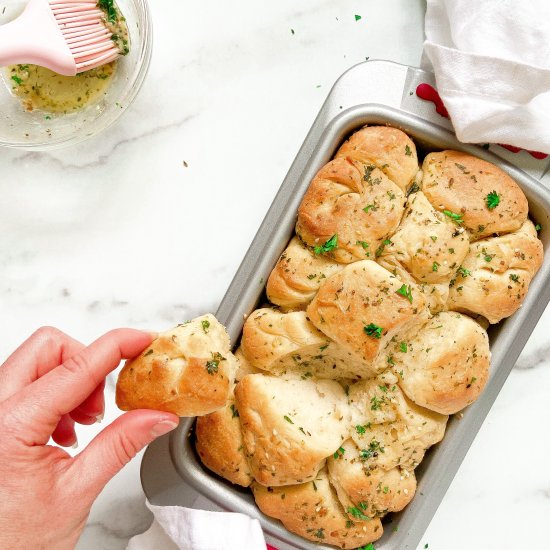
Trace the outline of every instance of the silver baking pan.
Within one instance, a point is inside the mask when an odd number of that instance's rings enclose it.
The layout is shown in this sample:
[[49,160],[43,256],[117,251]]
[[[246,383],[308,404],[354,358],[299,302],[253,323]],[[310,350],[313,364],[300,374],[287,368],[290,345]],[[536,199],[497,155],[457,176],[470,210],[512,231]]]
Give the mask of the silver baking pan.
[[[238,344],[244,320],[264,299],[264,282],[293,234],[297,209],[310,182],[317,170],[330,159],[349,134],[366,124],[387,124],[400,128],[410,135],[417,144],[420,159],[431,150],[455,149],[478,156],[499,166],[516,180],[528,197],[531,218],[543,226],[540,236],[547,251],[550,245],[550,192],[540,182],[483,148],[460,143],[444,121],[441,126],[401,109],[375,104],[367,104],[344,108],[333,118],[326,120],[327,105],[331,100],[330,96],[294,162],[215,315],[227,328],[234,345]],[[376,550],[399,550],[416,548],[476,435],[550,298],[550,254],[547,254],[541,269],[533,281],[522,308],[510,318],[489,329],[492,354],[491,374],[484,392],[476,402],[461,413],[450,419],[444,440],[430,450],[417,470],[418,487],[416,496],[403,512],[386,516],[384,536],[375,544]],[[194,449],[193,419],[186,419],[169,438],[170,461],[183,482],[225,510],[240,512],[259,519],[265,531],[276,539],[298,549],[328,549],[333,547],[309,542],[288,532],[281,523],[263,515],[257,508],[249,491],[232,485],[203,467]],[[142,481],[149,498],[153,486],[161,487],[169,482],[158,469],[165,467],[151,460],[151,452],[142,465]],[[172,495],[166,503],[180,503],[181,499]],[[144,468],[149,470],[149,477],[144,476]]]

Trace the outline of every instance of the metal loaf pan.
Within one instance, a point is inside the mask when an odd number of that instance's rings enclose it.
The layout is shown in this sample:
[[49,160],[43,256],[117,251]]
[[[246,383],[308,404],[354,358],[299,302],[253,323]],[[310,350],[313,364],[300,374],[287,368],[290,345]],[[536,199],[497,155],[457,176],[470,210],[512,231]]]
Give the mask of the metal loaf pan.
[[[311,132],[277,195],[218,310],[217,317],[227,328],[234,344],[239,340],[244,319],[257,305],[262,298],[267,277],[293,234],[297,209],[311,180],[319,168],[329,160],[347,136],[365,124],[387,124],[402,129],[411,136],[417,145],[420,157],[433,150],[454,149],[475,155],[499,166],[516,180],[528,197],[531,217],[543,226],[540,236],[547,251],[550,247],[550,193],[543,185],[520,170],[480,147],[459,143],[452,132],[403,111],[380,105],[365,104],[344,111],[330,122],[312,147]],[[491,374],[484,392],[476,402],[465,410],[462,418],[451,418],[443,441],[431,449],[417,470],[418,488],[415,498],[404,511],[387,517],[384,536],[376,543],[377,550],[415,549],[433,516],[477,433],[550,298],[550,254],[546,254],[541,270],[535,278],[522,308],[510,318],[489,329],[492,354]],[[250,492],[232,485],[204,468],[195,452],[192,433],[193,419],[187,419],[170,438],[170,452],[173,463],[183,481],[226,510],[244,513],[259,519],[265,531],[279,540],[300,549],[333,548],[308,541],[290,533],[277,521],[263,515],[256,506]]]

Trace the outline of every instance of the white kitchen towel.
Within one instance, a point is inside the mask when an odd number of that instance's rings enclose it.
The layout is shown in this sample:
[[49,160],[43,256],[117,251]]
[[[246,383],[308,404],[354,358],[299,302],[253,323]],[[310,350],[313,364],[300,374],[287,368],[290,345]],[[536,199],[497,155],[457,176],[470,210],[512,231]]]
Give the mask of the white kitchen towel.
[[463,142],[482,143],[504,143],[535,151],[550,153],[550,0],[427,0],[424,53],[433,66],[439,93],[449,113],[458,138]]
[[242,514],[200,510],[175,506],[154,506],[147,502],[148,507],[154,515],[154,521],[149,530],[132,538],[126,550],[266,550],[266,544],[259,521]]

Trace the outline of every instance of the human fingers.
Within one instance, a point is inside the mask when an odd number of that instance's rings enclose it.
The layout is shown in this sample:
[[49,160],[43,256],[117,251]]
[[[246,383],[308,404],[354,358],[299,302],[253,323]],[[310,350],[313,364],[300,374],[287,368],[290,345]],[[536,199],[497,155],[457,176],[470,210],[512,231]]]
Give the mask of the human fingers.
[[59,366],[49,372],[25,388],[13,398],[15,410],[8,422],[16,421],[20,424],[18,432],[21,434],[21,438],[29,444],[45,444],[62,416],[72,411],[84,402],[93,391],[104,379],[108,373],[115,369],[123,358],[131,358],[137,355],[151,343],[154,335],[131,329],[116,329],[106,334],[65,361]]
[[68,415],[63,415],[52,434],[52,438],[54,442],[61,446],[68,447],[75,445],[77,442],[77,438],[75,430],[75,423],[73,419]]
[[45,374],[61,364],[83,349],[84,345],[61,331],[52,327],[42,327],[36,331],[12,353],[0,368],[0,402],[4,401]]
[[69,475],[75,477],[80,480],[82,494],[86,495],[93,500],[101,491],[107,482],[142,449],[158,437],[167,433],[177,427],[180,419],[173,414],[149,410],[136,410],[125,414],[118,418],[93,439],[83,452],[76,456],[69,468]]

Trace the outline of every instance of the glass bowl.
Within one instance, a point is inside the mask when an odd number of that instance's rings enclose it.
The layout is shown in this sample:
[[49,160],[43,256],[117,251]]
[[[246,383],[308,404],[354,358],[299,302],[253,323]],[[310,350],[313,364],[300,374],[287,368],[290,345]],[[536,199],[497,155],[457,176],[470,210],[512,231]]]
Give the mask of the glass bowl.
[[[152,21],[146,0],[117,0],[117,4],[126,19],[130,37],[130,51],[128,55],[119,59],[116,73],[104,96],[101,100],[73,113],[65,114],[51,114],[38,110],[30,112],[25,111],[19,99],[11,93],[5,68],[0,69],[0,146],[34,150],[46,150],[74,144],[96,135],[112,125],[132,103],[140,89],[148,71],[152,50]],[[0,24],[6,23],[20,14],[26,2],[19,0],[4,0],[1,5],[6,7],[0,13]]]

